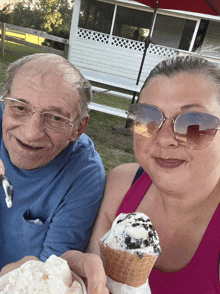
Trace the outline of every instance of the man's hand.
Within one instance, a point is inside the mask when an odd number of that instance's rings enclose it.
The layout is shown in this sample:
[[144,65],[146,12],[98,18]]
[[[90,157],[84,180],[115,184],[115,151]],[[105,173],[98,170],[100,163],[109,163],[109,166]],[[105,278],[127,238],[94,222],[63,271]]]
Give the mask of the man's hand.
[[22,259],[16,262],[12,263],[9,264],[2,268],[1,272],[0,273],[0,277],[1,277],[6,274],[18,268],[26,262],[30,260],[40,260],[37,257],[33,256],[27,256]]
[[79,252],[79,251],[72,250],[63,254],[61,257],[67,261],[69,266],[72,271],[82,278],[86,278],[86,282],[87,286],[88,294],[108,294],[109,292],[105,285],[107,280],[104,269],[103,264],[101,259],[98,255],[94,254],[86,253]]
[[3,163],[1,159],[0,160],[0,174],[6,175],[5,174],[5,168]]

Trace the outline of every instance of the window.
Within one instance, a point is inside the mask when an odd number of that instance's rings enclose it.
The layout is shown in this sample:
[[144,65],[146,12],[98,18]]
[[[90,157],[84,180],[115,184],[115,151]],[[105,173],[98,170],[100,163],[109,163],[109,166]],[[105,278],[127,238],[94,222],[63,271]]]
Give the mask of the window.
[[178,49],[184,50],[188,51],[191,43],[192,38],[195,28],[196,22],[192,20],[185,20],[185,23],[182,35]]
[[113,16],[114,9],[114,5],[112,4],[102,2],[93,0],[82,0],[81,3],[80,13],[79,20],[79,27],[88,29],[108,34],[110,33]]
[[120,6],[118,6],[116,16],[114,28],[113,35],[126,38],[135,40],[144,41],[147,36],[148,36],[152,18],[153,14],[153,13],[133,9]]
[[190,44],[196,24],[196,21],[187,20],[183,18],[180,18],[166,15],[158,14],[156,19],[155,26],[153,33],[152,40],[155,44],[169,47],[177,49],[181,49],[188,50],[190,45]]

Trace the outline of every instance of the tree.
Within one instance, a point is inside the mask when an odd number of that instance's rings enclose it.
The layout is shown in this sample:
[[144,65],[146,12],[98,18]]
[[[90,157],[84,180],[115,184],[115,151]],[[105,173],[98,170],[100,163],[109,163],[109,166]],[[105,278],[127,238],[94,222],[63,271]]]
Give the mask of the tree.
[[32,28],[40,30],[41,29],[41,25],[43,21],[43,13],[39,8],[38,4],[33,5],[31,1],[20,1],[20,2],[16,4],[12,13],[12,21],[11,19],[12,24],[28,28]]
[[11,17],[11,13],[13,6],[20,0],[16,0],[12,1],[8,0],[8,1],[4,3],[1,5],[0,6],[0,21],[3,22],[10,22]]
[[[72,17],[73,7],[73,1],[63,0],[40,0],[41,9],[45,10],[44,11],[44,29],[48,32],[54,35],[68,39],[69,37],[70,30]],[[61,50],[64,50],[64,44],[59,43],[59,42],[48,40],[47,39],[41,44],[54,48]]]
[[59,0],[40,0],[39,3],[44,15],[43,20],[44,18],[44,21],[42,25],[44,29],[48,32],[52,32],[54,28],[56,28],[62,25],[63,20],[61,14],[58,10],[60,5]]

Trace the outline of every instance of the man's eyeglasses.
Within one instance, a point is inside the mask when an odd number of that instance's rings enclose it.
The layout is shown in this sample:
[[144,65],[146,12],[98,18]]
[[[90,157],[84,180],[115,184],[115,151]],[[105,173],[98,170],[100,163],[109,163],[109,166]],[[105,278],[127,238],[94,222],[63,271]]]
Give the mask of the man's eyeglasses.
[[174,136],[178,143],[184,145],[190,149],[204,149],[209,146],[213,139],[216,133],[219,129],[220,119],[212,115],[206,113],[196,112],[190,112],[184,113],[180,115],[175,119],[168,117],[164,117],[163,113],[156,107],[149,105],[139,103],[141,104],[132,104],[129,109],[128,114],[128,118],[132,123],[134,133],[141,135],[147,138],[150,138],[157,133],[163,124],[166,119],[172,119],[174,126]]
[[34,110],[31,106],[21,101],[12,98],[4,97],[0,99],[0,102],[2,102],[2,107],[3,113],[17,120],[27,122],[30,117],[35,113],[37,113],[41,115],[43,127],[49,130],[50,131],[57,133],[66,133],[69,129],[69,128],[74,126],[77,123],[73,124],[71,120],[63,116],[59,115],[49,112],[42,112],[42,113]]

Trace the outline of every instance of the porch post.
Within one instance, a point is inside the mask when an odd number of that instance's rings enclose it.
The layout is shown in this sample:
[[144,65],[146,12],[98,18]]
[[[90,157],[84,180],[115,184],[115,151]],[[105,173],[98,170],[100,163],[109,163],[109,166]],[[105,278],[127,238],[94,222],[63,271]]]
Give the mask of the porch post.
[[110,33],[109,38],[109,46],[111,44],[113,31],[114,27],[115,21],[117,10],[117,3],[114,8],[114,10],[112,22]]
[[[77,35],[78,27],[79,17],[81,4],[81,0],[75,0],[74,2],[72,18],[71,27],[70,35],[69,40],[69,46],[74,43],[74,37],[75,39]],[[70,49],[69,51],[68,58],[69,60],[69,55],[71,51]]]
[[197,35],[201,20],[200,18],[199,21],[198,19],[194,30],[194,31],[191,41],[189,49],[189,52],[192,52],[193,47],[195,42],[196,36]]

